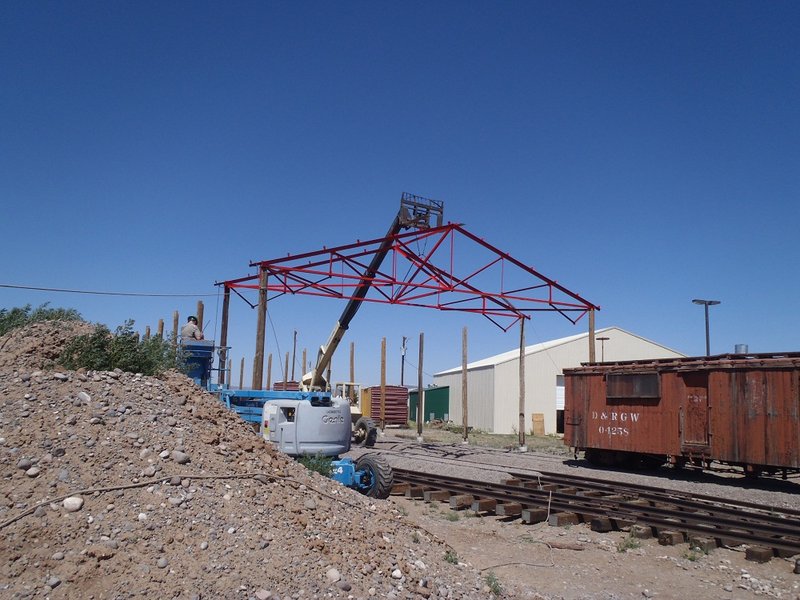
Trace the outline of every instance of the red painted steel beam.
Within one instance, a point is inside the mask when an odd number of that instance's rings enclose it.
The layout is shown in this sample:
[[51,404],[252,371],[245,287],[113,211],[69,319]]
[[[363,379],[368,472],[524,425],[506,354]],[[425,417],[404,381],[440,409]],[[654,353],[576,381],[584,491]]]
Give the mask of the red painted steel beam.
[[[385,248],[388,240],[392,259],[384,262],[384,269],[377,270],[371,280],[372,297],[365,297],[359,301],[404,305],[480,314],[505,330],[521,319],[530,318],[531,313],[548,311],[560,313],[575,324],[588,311],[599,307],[469,232],[461,224],[448,224],[442,226],[419,230],[268,260],[251,262],[250,266],[265,270],[268,274],[268,291],[276,295],[293,294],[352,300],[363,283],[368,258]],[[457,275],[455,271],[455,240],[457,235],[477,245],[490,255],[490,259],[469,269],[466,275]],[[232,289],[258,289],[258,274],[216,283]],[[510,274],[530,280],[529,284],[505,290],[505,278]],[[500,269],[499,285],[487,289],[480,279],[492,276],[491,269]],[[423,252],[413,249],[431,241],[431,247]],[[398,275],[401,263],[406,265],[404,275]],[[504,327],[498,319],[512,322]]]

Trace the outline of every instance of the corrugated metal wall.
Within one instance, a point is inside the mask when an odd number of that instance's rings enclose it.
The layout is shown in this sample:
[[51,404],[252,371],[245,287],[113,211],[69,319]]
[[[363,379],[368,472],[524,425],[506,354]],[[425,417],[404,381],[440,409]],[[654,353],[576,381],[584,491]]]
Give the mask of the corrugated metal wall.
[[[493,405],[494,387],[494,369],[489,366],[468,371],[468,410],[469,426],[490,432],[494,431],[494,409]],[[436,386],[450,386],[450,421],[460,425],[462,421],[462,373],[458,372],[436,377],[434,379]]]
[[[403,386],[395,386],[387,385],[385,388],[385,398],[384,409],[385,423],[382,425],[399,425],[406,426],[408,419],[408,389]],[[367,389],[370,397],[370,417],[377,423],[381,423],[381,386],[374,386]]]

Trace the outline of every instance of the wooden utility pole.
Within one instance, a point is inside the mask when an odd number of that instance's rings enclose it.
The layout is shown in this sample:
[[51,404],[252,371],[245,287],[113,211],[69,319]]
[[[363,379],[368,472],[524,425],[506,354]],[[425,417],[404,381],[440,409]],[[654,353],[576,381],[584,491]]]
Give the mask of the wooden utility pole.
[[172,334],[173,336],[173,345],[177,345],[178,338],[179,316],[178,311],[174,311],[173,316],[173,330]]
[[384,336],[381,343],[381,371],[380,404],[380,410],[381,428],[385,430],[386,388],[386,339]]
[[289,354],[287,351],[285,355],[284,376],[284,380],[285,382],[289,381],[288,375],[289,373],[288,365],[289,361]]
[[464,327],[462,333],[462,415],[463,437],[462,443],[467,444],[469,443],[468,434],[468,389],[467,352],[467,339],[468,341],[467,327]]
[[304,348],[302,352],[302,367],[301,374],[304,376],[307,371],[306,367],[307,359],[307,350]]
[[589,349],[589,363],[596,363],[596,356],[595,323],[595,312],[593,308],[589,310],[589,331],[588,335]]
[[423,407],[424,402],[423,379],[423,355],[424,335],[421,331],[419,340],[418,379],[418,395],[417,418],[417,439],[419,442],[423,441]]
[[525,318],[520,318],[520,343],[519,366],[519,450],[526,453],[527,449],[525,442],[525,337],[524,328]]
[[164,327],[164,321],[163,319],[159,319],[158,324],[158,334],[157,334],[159,338],[163,339]]
[[270,390],[272,385],[271,379],[272,363],[272,354],[271,352],[268,356],[267,371],[267,377],[266,390]]
[[293,342],[292,359],[291,380],[295,382],[295,374],[296,352],[297,332],[298,331],[294,330],[293,335]]
[[267,279],[268,275],[265,268],[260,267],[259,284],[259,296],[257,318],[257,334],[254,363],[253,382],[253,389],[261,389],[263,381],[263,374],[265,339],[266,318],[267,304]]
[[229,317],[230,295],[230,287],[224,285],[223,303],[221,319],[220,344],[219,351],[219,366],[220,370],[218,380],[220,387],[224,385],[226,380],[224,367],[227,360],[227,347],[228,329]]
[[244,373],[245,359],[246,358],[242,357],[240,365],[240,369],[239,388],[240,390],[243,389],[243,381]]
[[204,304],[202,300],[197,300],[197,317],[200,329],[204,331]]

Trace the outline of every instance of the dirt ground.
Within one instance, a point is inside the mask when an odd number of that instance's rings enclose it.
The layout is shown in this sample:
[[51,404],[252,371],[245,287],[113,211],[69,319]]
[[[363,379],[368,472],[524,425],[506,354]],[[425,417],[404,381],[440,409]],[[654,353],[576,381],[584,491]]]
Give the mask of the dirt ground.
[[[544,523],[523,526],[519,521],[450,510],[448,503],[428,503],[393,495],[392,500],[400,512],[450,545],[460,560],[479,570],[484,578],[494,581],[507,597],[555,600],[619,600],[649,598],[684,600],[691,599],[745,599],[766,597],[800,599],[800,575],[793,574],[795,559],[775,558],[765,565],[745,560],[745,547],[718,548],[707,554],[689,548],[688,544],[661,546],[656,538],[635,540],[626,531],[595,533],[585,524],[567,527],[552,527]],[[570,455],[557,438],[539,439],[539,450],[553,455],[547,465],[562,461],[557,455]],[[425,431],[425,441],[432,442],[438,438],[450,442],[438,433]],[[508,454],[497,454],[499,460],[521,460]],[[777,494],[774,501],[767,495],[768,503],[778,505],[780,500]],[[727,491],[738,495],[745,493],[740,487]],[[398,439],[409,440],[408,432],[402,432]],[[531,457],[533,465],[544,460]],[[479,452],[471,457],[483,461]],[[769,493],[762,490],[759,497]]]
[[[451,599],[530,598],[544,600],[661,598],[688,599],[800,598],[800,576],[793,573],[794,560],[774,559],[765,565],[746,561],[742,549],[718,549],[705,556],[683,546],[665,547],[650,539],[633,545],[624,531],[598,535],[582,525],[565,528],[531,525],[453,512],[445,505],[396,498],[371,500],[309,471],[272,448],[215,398],[176,373],[158,379],[122,372],[62,371],[52,364],[61,345],[81,329],[35,326],[0,338],[0,598],[170,598],[190,600],[216,599],[401,598]],[[447,461],[456,453],[474,469],[495,459],[516,460],[512,452],[471,448],[440,452],[436,460]],[[536,460],[559,464],[565,459],[554,449]],[[436,447],[423,447],[422,455],[437,455]]]

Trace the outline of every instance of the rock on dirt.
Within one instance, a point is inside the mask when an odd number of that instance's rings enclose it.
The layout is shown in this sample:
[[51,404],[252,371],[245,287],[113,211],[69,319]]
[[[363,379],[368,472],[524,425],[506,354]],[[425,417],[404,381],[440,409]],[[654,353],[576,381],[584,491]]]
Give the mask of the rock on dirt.
[[92,330],[86,323],[44,323],[13,331],[0,338],[0,598],[243,598],[485,598],[489,595],[479,573],[470,567],[445,561],[448,545],[413,524],[388,501],[369,499],[305,469],[264,442],[239,418],[181,374],[171,373],[158,379],[125,372],[69,371],[57,366],[57,356],[72,337]]

